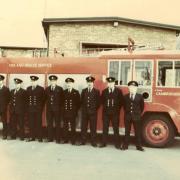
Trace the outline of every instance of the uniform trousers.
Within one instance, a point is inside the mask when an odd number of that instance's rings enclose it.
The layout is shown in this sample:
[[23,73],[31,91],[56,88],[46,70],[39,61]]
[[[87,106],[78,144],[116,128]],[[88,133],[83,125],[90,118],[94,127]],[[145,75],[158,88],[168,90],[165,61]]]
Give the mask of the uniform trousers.
[[10,127],[11,131],[10,134],[12,138],[16,138],[17,134],[17,125],[19,126],[20,134],[19,133],[20,137],[20,138],[24,138],[24,114],[22,113],[11,112],[10,117]]
[[47,122],[48,134],[48,138],[49,140],[53,140],[54,139],[53,136],[54,136],[53,131],[53,126],[55,123],[55,135],[56,141],[59,141],[60,139],[60,112],[58,111],[48,111],[46,112]]
[[119,113],[109,113],[111,114],[104,112],[103,113],[103,143],[106,144],[109,130],[110,121],[111,121],[114,133],[114,140],[116,145],[118,145],[120,143],[119,134]]
[[64,136],[64,140],[67,141],[70,139],[72,144],[74,144],[76,140],[76,117],[75,115],[73,116],[64,116],[64,133],[63,131],[64,135],[62,136]]
[[130,133],[131,129],[131,125],[133,125],[135,134],[135,140],[136,146],[141,146],[141,121],[139,120],[133,120],[132,117],[127,117],[129,118],[125,118],[125,145],[129,146],[127,145],[129,145]]
[[97,112],[93,113],[89,113],[86,111],[82,111],[82,123],[81,127],[82,131],[82,140],[85,144],[85,142],[87,138],[87,133],[88,123],[90,127],[90,131],[91,141],[92,143],[96,141],[96,137],[97,121]]
[[2,120],[3,126],[3,130],[2,134],[3,132],[3,137],[7,137],[8,133],[8,128],[7,117],[7,113],[5,112],[0,112],[1,122]]
[[37,138],[40,140],[42,140],[42,111],[33,111],[28,113],[29,118],[30,132],[30,137],[34,139]]

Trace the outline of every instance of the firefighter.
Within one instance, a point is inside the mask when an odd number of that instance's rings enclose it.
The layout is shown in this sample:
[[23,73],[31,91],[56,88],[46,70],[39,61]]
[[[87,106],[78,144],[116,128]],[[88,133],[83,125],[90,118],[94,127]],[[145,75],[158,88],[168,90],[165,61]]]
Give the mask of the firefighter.
[[[80,96],[79,92],[75,89],[73,87],[74,79],[70,78],[66,78],[65,81],[68,89],[64,90],[64,96],[63,111],[64,129],[64,141],[61,143],[68,143],[69,139],[70,139],[72,145],[75,145],[76,141],[76,119],[80,105]],[[70,131],[69,133],[69,129],[72,129]],[[69,127],[70,124],[70,128]]]
[[100,105],[100,92],[98,89],[94,88],[94,84],[95,78],[91,76],[88,76],[86,79],[88,87],[82,90],[81,97],[82,116],[81,133],[82,143],[81,141],[80,145],[85,145],[86,143],[87,134],[88,122],[90,125],[91,145],[94,147],[96,147],[97,146],[96,141],[96,137],[97,119],[97,111]]
[[10,93],[9,89],[5,86],[4,85],[4,81],[5,77],[2,75],[0,75],[0,114],[1,120],[3,124],[3,139],[7,139],[8,130],[7,115],[7,108],[10,98]]
[[140,151],[144,151],[141,144],[141,116],[144,109],[144,100],[142,95],[137,93],[138,83],[135,81],[130,81],[128,84],[129,89],[129,93],[124,96],[124,103],[125,117],[124,122],[125,120],[125,139],[124,143],[122,147],[122,150],[124,150],[128,149],[130,135],[131,125],[132,123],[135,131],[136,149]]
[[15,85],[15,89],[11,90],[10,95],[10,129],[11,129],[10,131],[11,139],[16,139],[17,135],[17,125],[19,126],[20,132],[20,140],[24,140],[24,120],[26,109],[26,91],[20,87],[23,81],[21,79],[15,78],[14,81]]
[[28,140],[26,141],[34,141],[37,137],[39,142],[42,142],[42,116],[43,108],[45,100],[45,93],[44,88],[38,85],[37,82],[39,78],[40,77],[34,76],[30,76],[31,83],[32,85],[27,88],[28,104],[27,102],[28,108],[28,116],[30,128],[30,136]]
[[55,122],[55,135],[56,143],[60,143],[60,126],[61,116],[61,112],[63,101],[63,91],[62,87],[61,87],[57,85],[57,81],[58,77],[54,75],[50,75],[52,76],[49,76],[50,84],[51,85],[47,87],[45,93],[46,91],[46,117],[47,121],[48,137],[48,142],[52,142],[53,140],[53,125]]
[[101,143],[100,147],[106,147],[106,145],[108,133],[110,121],[111,121],[113,127],[115,144],[115,148],[119,149],[120,148],[119,129],[119,116],[121,107],[123,103],[123,98],[121,90],[116,87],[115,86],[115,78],[113,77],[107,77],[106,80],[108,84],[108,87],[103,90],[101,98],[102,98],[103,112],[103,134],[102,145]]

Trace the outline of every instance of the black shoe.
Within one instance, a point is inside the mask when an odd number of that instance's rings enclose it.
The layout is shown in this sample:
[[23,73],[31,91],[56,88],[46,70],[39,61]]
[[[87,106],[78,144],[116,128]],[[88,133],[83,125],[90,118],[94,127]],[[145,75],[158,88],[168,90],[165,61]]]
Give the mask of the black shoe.
[[60,140],[56,140],[56,143],[59,144],[62,142]]
[[24,138],[20,138],[21,141],[24,141]]
[[68,142],[68,140],[65,140],[61,141],[61,144],[67,144]]
[[120,149],[120,145],[119,144],[115,144],[115,147],[116,149]]
[[123,144],[121,148],[121,150],[127,150],[128,149],[128,145]]
[[42,139],[38,139],[38,142],[43,142]]
[[[53,140],[52,139],[48,139],[47,142],[53,142]],[[41,142],[42,142],[42,141],[41,140]]]
[[29,138],[25,141],[28,142],[35,141],[35,138]]
[[7,136],[3,136],[3,138],[1,139],[6,140],[7,138]]
[[103,148],[107,146],[105,145],[107,144],[103,143],[99,145],[99,148]]
[[71,143],[72,145],[76,145],[75,141],[72,141]]
[[82,142],[78,143],[78,145],[86,145],[86,143],[85,142]]
[[93,142],[93,143],[90,144],[94,147],[97,147],[97,144]]
[[12,136],[11,135],[10,140],[15,140],[17,138]]
[[141,146],[137,146],[136,149],[139,151],[144,151],[144,150]]

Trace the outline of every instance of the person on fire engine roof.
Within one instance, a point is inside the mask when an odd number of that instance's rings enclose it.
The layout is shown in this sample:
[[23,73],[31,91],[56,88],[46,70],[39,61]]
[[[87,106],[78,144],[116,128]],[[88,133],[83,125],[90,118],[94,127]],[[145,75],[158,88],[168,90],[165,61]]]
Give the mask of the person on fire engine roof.
[[0,114],[1,120],[3,124],[3,130],[2,134],[3,132],[2,136],[3,134],[3,139],[7,139],[8,131],[7,115],[7,108],[10,98],[10,93],[9,88],[8,88],[4,85],[4,81],[5,77],[2,75],[0,75]]
[[15,78],[14,81],[15,85],[15,89],[11,90],[10,95],[10,106],[9,110],[10,116],[10,131],[11,139],[16,139],[17,135],[17,125],[19,126],[20,134],[20,139],[23,140],[24,140],[24,120],[26,109],[26,98],[27,100],[26,91],[20,87],[23,81],[21,79]]
[[125,140],[123,145],[122,146],[122,150],[127,150],[128,148],[130,135],[131,125],[132,123],[135,131],[136,149],[140,151],[144,151],[141,144],[141,116],[144,109],[144,100],[142,95],[137,93],[138,83],[135,81],[130,81],[128,84],[129,89],[129,93],[124,96],[124,103],[125,117],[124,122],[125,120]]
[[32,85],[27,88],[28,104],[27,102],[28,110],[28,116],[30,128],[30,136],[28,140],[26,141],[34,141],[37,137],[39,142],[42,142],[42,113],[45,100],[45,93],[44,88],[38,85],[37,82],[39,78],[39,77],[32,75],[34,76],[30,76],[31,84]]
[[63,103],[63,91],[62,87],[61,87],[57,85],[57,81],[58,77],[54,75],[50,75],[52,76],[49,76],[50,86],[47,87],[45,91],[46,93],[46,116],[47,120],[48,138],[48,142],[52,142],[53,140],[53,125],[55,122],[55,135],[56,143],[60,143],[60,128],[61,114],[61,110]]
[[[80,96],[79,92],[75,89],[73,88],[74,80],[75,79],[70,78],[66,78],[65,80],[67,87],[66,91],[65,89],[64,92],[63,110],[64,130],[64,141],[61,143],[68,143],[69,139],[70,140],[72,145],[75,145],[76,141],[76,119],[78,112],[78,111],[80,107]],[[69,133],[69,124],[71,129]]]
[[100,92],[98,89],[94,88],[94,84],[95,78],[91,76],[89,76],[86,78],[87,84],[87,88],[83,89],[81,95],[81,99],[82,115],[81,134],[81,141],[80,145],[84,145],[86,144],[87,134],[88,122],[90,125],[91,144],[94,148],[95,147],[97,146],[96,141],[96,137],[97,119],[97,111],[100,105]]
[[103,90],[101,98],[102,99],[103,111],[103,137],[102,142],[99,147],[105,147],[106,145],[109,127],[110,121],[112,122],[112,123],[114,134],[115,147],[118,149],[120,148],[120,144],[119,129],[119,116],[121,107],[123,103],[123,96],[121,90],[116,87],[115,86],[115,78],[113,77],[109,77],[107,78],[106,78],[108,85],[108,87],[107,88]]

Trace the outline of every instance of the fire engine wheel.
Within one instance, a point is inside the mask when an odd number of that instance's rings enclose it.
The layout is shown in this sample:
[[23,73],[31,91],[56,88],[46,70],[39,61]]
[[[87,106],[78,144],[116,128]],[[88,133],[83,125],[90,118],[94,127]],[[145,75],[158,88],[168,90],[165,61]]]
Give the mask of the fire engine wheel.
[[166,117],[161,115],[150,115],[152,116],[148,116],[145,120],[142,129],[142,135],[144,142],[148,145],[152,147],[164,147],[168,145],[173,142],[173,141],[175,134],[173,126],[169,119],[169,118]]

